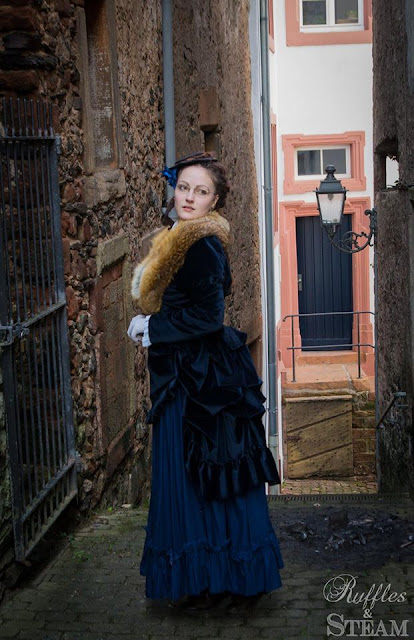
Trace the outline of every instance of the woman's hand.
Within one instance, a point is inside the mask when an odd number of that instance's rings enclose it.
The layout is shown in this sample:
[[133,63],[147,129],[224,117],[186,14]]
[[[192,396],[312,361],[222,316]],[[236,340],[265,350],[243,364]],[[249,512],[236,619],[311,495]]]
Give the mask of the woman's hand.
[[130,323],[127,333],[130,338],[136,343],[140,341],[144,333],[145,327],[147,323],[145,314],[140,314],[134,317],[133,317]]

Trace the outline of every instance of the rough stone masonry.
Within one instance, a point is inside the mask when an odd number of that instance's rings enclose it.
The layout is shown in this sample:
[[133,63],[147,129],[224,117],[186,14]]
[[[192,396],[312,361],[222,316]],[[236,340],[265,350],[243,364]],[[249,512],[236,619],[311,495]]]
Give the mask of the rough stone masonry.
[[[164,127],[162,70],[161,2],[157,0],[132,2],[124,0],[7,0],[0,8],[0,95],[46,100],[53,105],[54,128],[62,140],[62,152],[59,163],[63,252],[65,272],[76,446],[81,458],[82,470],[79,477],[80,509],[89,510],[96,505],[139,501],[149,493],[150,463],[150,430],[144,419],[149,402],[145,350],[132,346],[125,333],[134,310],[128,293],[131,268],[139,259],[141,237],[159,225],[165,185],[160,173],[164,163]],[[225,0],[221,3],[196,1],[191,3],[177,2],[174,6],[174,50],[177,156],[203,148],[216,151],[228,169],[232,192],[226,213],[232,225],[234,238],[230,252],[234,281],[233,292],[228,302],[227,321],[246,331],[255,356],[261,353],[259,241],[250,90],[250,61],[248,47],[248,1]],[[0,557],[11,542],[11,514],[7,471],[1,471],[0,490],[5,505],[0,516]],[[5,462],[6,446],[4,420],[0,405],[0,457]]]

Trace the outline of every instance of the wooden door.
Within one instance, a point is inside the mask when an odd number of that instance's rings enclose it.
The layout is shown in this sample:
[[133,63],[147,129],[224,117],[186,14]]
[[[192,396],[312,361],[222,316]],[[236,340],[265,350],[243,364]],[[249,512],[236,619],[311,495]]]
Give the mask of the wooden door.
[[[353,310],[352,297],[352,256],[337,249],[333,246],[321,225],[319,216],[310,216],[297,219],[297,247],[299,314],[314,313],[347,312]],[[300,318],[300,327],[302,346],[314,350],[338,350],[351,349],[352,339],[352,314],[347,315],[334,315]],[[343,234],[351,229],[351,215],[345,215],[339,233]]]
[[352,415],[352,397],[348,395],[323,396],[290,398],[285,398],[284,416],[287,451],[287,478],[297,478],[353,475]]

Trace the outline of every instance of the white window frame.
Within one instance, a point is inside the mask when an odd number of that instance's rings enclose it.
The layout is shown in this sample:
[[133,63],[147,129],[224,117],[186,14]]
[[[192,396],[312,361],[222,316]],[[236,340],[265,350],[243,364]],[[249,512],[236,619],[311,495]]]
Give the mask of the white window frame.
[[300,10],[300,30],[303,32],[319,33],[332,32],[357,31],[364,30],[364,0],[358,0],[358,14],[359,22],[339,25],[335,24],[335,0],[325,0],[326,6],[326,15],[327,21],[326,25],[303,25],[303,0],[299,0]]
[[[320,178],[324,178],[326,174],[324,170],[322,159],[322,151],[328,149],[344,149],[345,151],[346,173],[335,173],[335,177],[339,178],[339,179],[352,177],[351,170],[351,145],[344,145],[332,144],[334,145],[312,146],[305,146],[295,147],[294,161],[295,181],[300,181],[311,180]],[[320,150],[321,160],[321,165],[323,173],[319,174],[314,174],[298,175],[298,151],[316,151]]]

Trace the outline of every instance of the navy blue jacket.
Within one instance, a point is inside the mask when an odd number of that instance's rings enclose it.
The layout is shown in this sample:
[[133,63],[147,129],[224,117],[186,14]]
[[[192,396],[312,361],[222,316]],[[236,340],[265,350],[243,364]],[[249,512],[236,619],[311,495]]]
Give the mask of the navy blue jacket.
[[225,299],[231,288],[231,276],[227,258],[220,241],[215,235],[200,239],[188,249],[183,265],[165,291],[160,312],[152,315],[149,321],[149,336],[152,343],[147,354],[150,374],[152,407],[147,421],[156,423],[166,401],[173,398],[178,384],[184,389],[186,394],[186,406],[183,418],[185,465],[196,488],[204,498],[224,499],[244,493],[251,488],[266,482],[273,484],[280,482],[274,460],[266,444],[262,421],[264,397],[260,390],[261,384],[246,344],[246,334],[223,324]]

